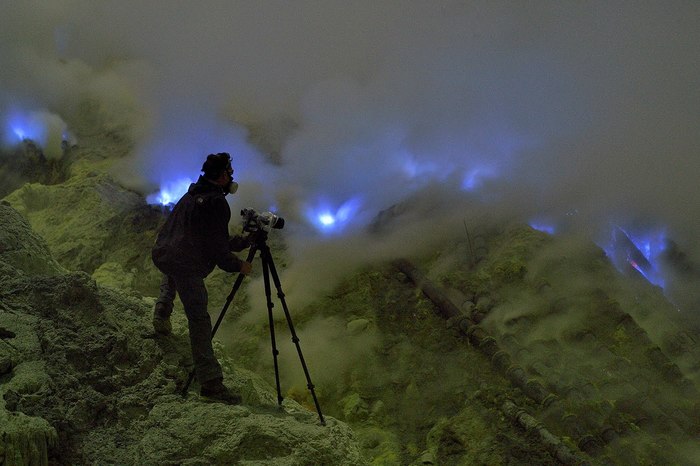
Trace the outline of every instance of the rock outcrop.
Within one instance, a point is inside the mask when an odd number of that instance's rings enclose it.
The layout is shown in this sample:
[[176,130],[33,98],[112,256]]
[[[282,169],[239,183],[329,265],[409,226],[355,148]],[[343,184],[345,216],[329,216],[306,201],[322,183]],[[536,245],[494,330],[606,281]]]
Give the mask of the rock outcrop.
[[155,339],[149,324],[153,301],[136,293],[99,285],[86,272],[66,272],[51,256],[42,238],[33,232],[21,215],[6,203],[0,203],[0,465],[35,464],[247,464],[360,464],[364,463],[351,430],[345,424],[328,417],[326,426],[319,425],[317,414],[288,399],[278,408],[274,391],[251,372],[236,369],[216,345],[229,384],[244,395],[244,405],[232,406],[207,402],[193,391],[184,399],[178,392],[191,367],[189,346],[183,322],[176,322],[176,331],[173,337]]
[[160,211],[147,205],[143,197],[122,187],[105,172],[79,172],[61,184],[51,185],[28,183],[6,197],[5,201],[29,221],[34,231],[46,240],[56,261],[70,270],[80,270],[92,275],[102,283],[128,290],[135,289],[143,292],[157,287],[158,275],[151,263],[149,251],[162,215]]

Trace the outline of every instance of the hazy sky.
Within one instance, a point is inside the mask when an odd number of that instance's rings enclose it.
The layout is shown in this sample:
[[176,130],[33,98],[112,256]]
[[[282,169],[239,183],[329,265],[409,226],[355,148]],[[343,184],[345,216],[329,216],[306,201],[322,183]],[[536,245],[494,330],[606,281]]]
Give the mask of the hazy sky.
[[[31,1],[5,2],[0,23],[0,113],[19,108],[66,118],[71,104],[86,94],[100,98],[113,121],[128,123],[140,141],[133,166],[142,186],[170,181],[181,175],[196,177],[204,153],[228,150],[236,155],[242,202],[265,208],[285,209],[290,217],[310,210],[365,219],[437,182],[456,191],[477,189],[477,198],[530,218],[553,218],[594,230],[610,221],[667,226],[670,234],[696,255],[700,221],[700,116],[700,3],[696,1],[268,1]],[[285,133],[277,165],[246,142],[246,131],[233,122],[271,122],[293,120],[295,129]]]

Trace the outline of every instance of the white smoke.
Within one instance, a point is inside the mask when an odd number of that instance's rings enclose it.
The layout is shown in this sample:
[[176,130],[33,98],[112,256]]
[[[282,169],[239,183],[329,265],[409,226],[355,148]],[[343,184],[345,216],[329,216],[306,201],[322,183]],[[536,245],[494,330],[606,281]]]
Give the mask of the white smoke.
[[[352,217],[366,222],[378,212],[417,193],[442,193],[428,188],[436,184],[463,190],[478,189],[479,197],[494,209],[522,216],[549,218],[595,235],[602,225],[639,221],[662,225],[695,259],[699,259],[700,204],[696,187],[700,166],[700,93],[700,4],[694,1],[645,2],[558,2],[442,1],[438,2],[362,1],[235,2],[216,0],[170,5],[154,1],[56,1],[49,4],[37,0],[6,5],[0,24],[0,103],[25,102],[57,114],[86,95],[101,101],[109,123],[130,125],[139,144],[129,177],[133,186],[153,187],[186,175],[195,178],[205,154],[226,150],[234,153],[244,206],[279,209],[293,221],[308,221],[308,211],[331,216],[352,204]],[[279,157],[270,158],[247,142],[247,131],[235,122],[264,121],[282,116],[297,123],[281,145]]]

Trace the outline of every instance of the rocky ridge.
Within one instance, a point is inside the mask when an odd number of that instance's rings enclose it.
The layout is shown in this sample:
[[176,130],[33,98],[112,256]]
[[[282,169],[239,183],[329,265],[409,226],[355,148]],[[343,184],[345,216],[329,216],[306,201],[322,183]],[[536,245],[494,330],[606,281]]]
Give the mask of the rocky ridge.
[[272,389],[255,375],[243,369],[237,370],[216,345],[223,363],[228,383],[244,395],[242,407],[206,402],[192,391],[184,400],[177,392],[191,365],[185,329],[180,321],[173,337],[156,340],[150,336],[150,317],[153,301],[138,294],[99,285],[85,272],[66,272],[50,255],[45,242],[7,202],[0,203],[0,421],[0,465],[44,464],[304,464],[360,464],[364,463],[351,430],[343,423],[327,417],[328,426],[320,426],[316,414],[287,399],[279,409]]

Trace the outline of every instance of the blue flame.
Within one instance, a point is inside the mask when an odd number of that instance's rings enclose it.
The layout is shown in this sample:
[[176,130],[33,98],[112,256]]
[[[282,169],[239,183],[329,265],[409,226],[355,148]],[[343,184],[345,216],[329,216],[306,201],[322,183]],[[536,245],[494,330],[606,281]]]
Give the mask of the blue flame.
[[41,145],[45,143],[47,136],[47,129],[41,119],[32,114],[14,111],[10,114],[6,120],[5,139],[6,143],[11,144],[18,144],[29,139]]
[[188,178],[180,178],[174,182],[166,183],[162,186],[159,192],[148,196],[146,200],[150,204],[159,204],[164,206],[176,203],[187,191],[190,185],[193,181]]
[[617,268],[624,271],[626,267],[631,267],[644,277],[647,281],[664,289],[666,280],[663,274],[662,261],[663,254],[667,246],[668,240],[664,230],[631,232],[631,230],[615,226],[612,233],[612,241],[604,249]]
[[478,190],[487,179],[493,178],[497,175],[494,170],[483,165],[482,167],[477,167],[466,171],[462,179],[462,184],[461,186],[462,190],[472,192]]
[[556,228],[554,224],[541,220],[534,220],[529,223],[530,227],[536,230],[546,233],[553,236],[556,232]]
[[655,232],[639,235],[631,234],[627,232],[629,237],[635,245],[646,258],[648,260],[654,260],[660,256],[665,251],[667,243],[667,238],[663,232]]
[[18,142],[24,141],[25,139],[29,139],[29,137],[22,127],[18,126],[12,126],[12,132],[16,135]]
[[630,264],[636,269],[650,282],[663,288],[665,284],[665,280],[661,273],[660,262],[661,257],[666,248],[667,242],[667,238],[663,232],[652,232],[644,234],[636,235],[627,233],[628,235],[637,248],[652,266],[651,270],[643,270],[641,266],[634,261],[630,261]]
[[325,227],[329,227],[336,223],[336,217],[329,213],[323,213],[318,216],[319,221],[321,225]]
[[434,162],[428,161],[419,161],[413,156],[405,152],[400,155],[401,171],[403,175],[410,179],[421,177],[444,177],[451,169]]
[[346,230],[351,224],[361,206],[361,201],[357,198],[352,198],[336,208],[330,207],[327,202],[320,202],[315,206],[306,208],[305,213],[306,217],[313,226],[320,232],[327,234],[339,233]]

